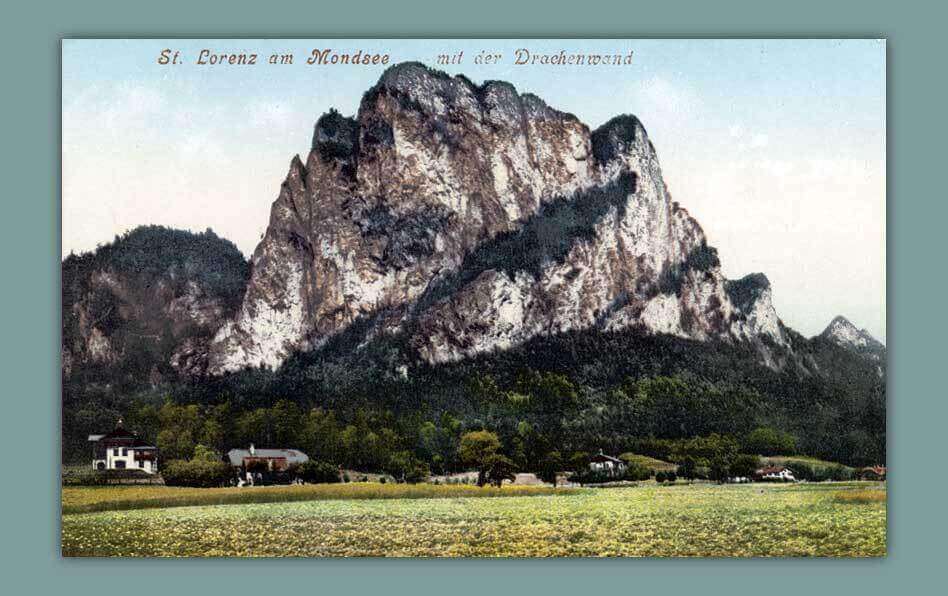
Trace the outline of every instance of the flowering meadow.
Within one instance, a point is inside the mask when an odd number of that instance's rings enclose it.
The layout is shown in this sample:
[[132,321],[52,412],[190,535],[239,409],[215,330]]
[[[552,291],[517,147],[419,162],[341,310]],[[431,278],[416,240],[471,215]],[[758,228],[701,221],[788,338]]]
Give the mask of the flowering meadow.
[[[254,556],[261,557],[312,556],[417,556],[425,557],[692,556],[817,556],[874,557],[886,555],[886,506],[884,485],[861,483],[769,484],[722,485],[704,484],[665,486],[649,483],[634,487],[599,489],[561,489],[544,494],[502,489],[512,495],[478,499],[475,487],[464,496],[400,498],[341,498],[337,495],[317,500],[112,510],[87,513],[64,513],[62,520],[62,551],[65,556]],[[71,506],[96,500],[63,491]],[[164,487],[147,487],[160,494]],[[99,503],[109,493],[99,493]]]

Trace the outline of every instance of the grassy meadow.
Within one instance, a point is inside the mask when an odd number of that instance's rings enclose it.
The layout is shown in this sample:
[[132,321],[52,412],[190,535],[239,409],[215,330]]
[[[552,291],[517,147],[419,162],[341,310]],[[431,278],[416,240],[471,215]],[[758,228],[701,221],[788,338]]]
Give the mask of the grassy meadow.
[[63,488],[62,551],[65,556],[419,556],[423,557],[676,556],[821,556],[874,557],[886,554],[886,519],[885,484],[843,483],[718,485],[704,483],[663,486],[650,482],[634,487],[603,489],[558,489],[535,487],[476,488],[472,486],[400,485],[365,483],[243,489],[179,489],[160,487]]
[[553,494],[557,491],[553,487],[533,486],[479,487],[472,485],[391,484],[365,482],[361,483],[290,485],[243,488],[190,488],[153,485],[88,487],[62,487],[62,514],[69,514],[124,510],[213,505],[227,505],[321,500],[422,499],[471,497],[503,497]]

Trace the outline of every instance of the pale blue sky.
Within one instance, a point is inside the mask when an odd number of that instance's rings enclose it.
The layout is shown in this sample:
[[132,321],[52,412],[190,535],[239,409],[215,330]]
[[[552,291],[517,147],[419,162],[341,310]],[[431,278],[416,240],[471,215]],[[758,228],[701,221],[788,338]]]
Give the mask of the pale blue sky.
[[[63,46],[63,253],[86,251],[139,224],[154,223],[195,230],[211,227],[249,255],[260,238],[292,155],[308,151],[315,119],[331,107],[354,115],[363,92],[375,82],[385,67],[309,66],[303,61],[313,47],[388,52],[393,63],[413,59],[432,65],[438,54],[464,51],[464,64],[439,67],[475,80],[503,79],[596,127],[618,113],[633,113],[643,121],[658,151],[666,181],[674,197],[699,219],[731,278],[762,270],[772,281],[777,310],[789,325],[808,335],[818,332],[838,313],[885,340],[885,42],[873,40],[552,40],[322,40],[65,40]],[[632,66],[609,67],[513,66],[516,48],[538,52],[635,52]],[[202,48],[217,52],[295,53],[296,63],[290,66],[196,66],[194,60]],[[160,67],[156,59],[163,48],[180,49],[186,64]],[[476,65],[473,60],[481,50],[504,54],[500,65]]]

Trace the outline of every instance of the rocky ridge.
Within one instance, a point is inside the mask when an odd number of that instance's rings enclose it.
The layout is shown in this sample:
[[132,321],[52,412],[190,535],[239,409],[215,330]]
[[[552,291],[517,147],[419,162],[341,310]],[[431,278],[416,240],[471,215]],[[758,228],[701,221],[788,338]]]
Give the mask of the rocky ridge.
[[365,95],[354,119],[331,112],[317,120],[310,154],[294,158],[271,213],[268,227],[252,258],[252,273],[237,316],[218,331],[209,347],[208,371],[219,374],[249,366],[277,367],[291,352],[311,350],[358,323],[368,341],[382,334],[404,334],[419,358],[430,363],[447,362],[510,347],[534,337],[584,329],[631,329],[692,339],[751,343],[769,367],[782,367],[793,355],[788,334],[772,306],[770,284],[762,273],[728,281],[699,224],[671,196],[662,177],[657,154],[642,124],[634,116],[618,116],[596,130],[501,81],[476,85],[462,76],[451,77],[412,62],[391,67]]

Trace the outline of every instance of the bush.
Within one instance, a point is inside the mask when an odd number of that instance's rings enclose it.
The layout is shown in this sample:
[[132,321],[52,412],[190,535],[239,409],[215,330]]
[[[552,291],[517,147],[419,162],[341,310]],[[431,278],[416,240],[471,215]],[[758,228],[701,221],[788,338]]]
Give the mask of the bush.
[[667,473],[666,471],[666,481],[670,483],[673,483],[677,481],[677,476],[676,472],[672,471],[668,471]]
[[786,466],[793,474],[795,478],[799,480],[812,481],[814,480],[816,475],[813,467],[803,462],[791,461],[786,464]]
[[161,473],[166,485],[205,488],[218,487],[226,485],[234,478],[235,474],[230,465],[222,462],[213,462],[198,460],[185,461],[181,460],[168,462]]
[[598,472],[587,469],[572,473],[569,478],[570,481],[581,485],[590,484],[597,484],[615,481],[616,479],[603,472]]
[[404,481],[409,484],[415,484],[427,481],[432,472],[429,467],[425,462],[418,461],[415,465],[406,472],[404,476]]
[[643,465],[634,463],[631,463],[627,465],[624,477],[626,480],[635,481],[639,481],[648,480],[652,475],[651,469]]
[[838,464],[821,468],[814,467],[812,481],[848,481],[853,479],[854,475],[853,470],[841,465]]
[[686,456],[677,467],[677,475],[688,480],[693,480],[698,476],[696,463],[694,459]]
[[664,483],[667,479],[667,477],[666,472],[662,471],[660,471],[656,473],[655,478],[656,482],[660,483]]
[[299,464],[298,473],[304,482],[316,484],[323,483],[340,483],[340,475],[337,467],[329,463],[311,460]]
[[385,471],[393,476],[397,482],[401,481],[412,484],[415,484],[426,480],[430,474],[430,469],[426,463],[409,451],[399,451],[391,455]]
[[101,471],[88,469],[74,470],[63,470],[62,477],[62,484],[72,486],[101,486],[113,484],[130,484],[153,483],[157,481],[157,477],[139,469],[114,469]]
[[736,457],[730,465],[729,470],[731,477],[752,477],[760,466],[760,460],[756,455],[742,454]]
[[62,485],[89,486],[97,486],[109,484],[109,478],[106,472],[99,472],[91,470],[74,471],[64,472],[62,476]]

